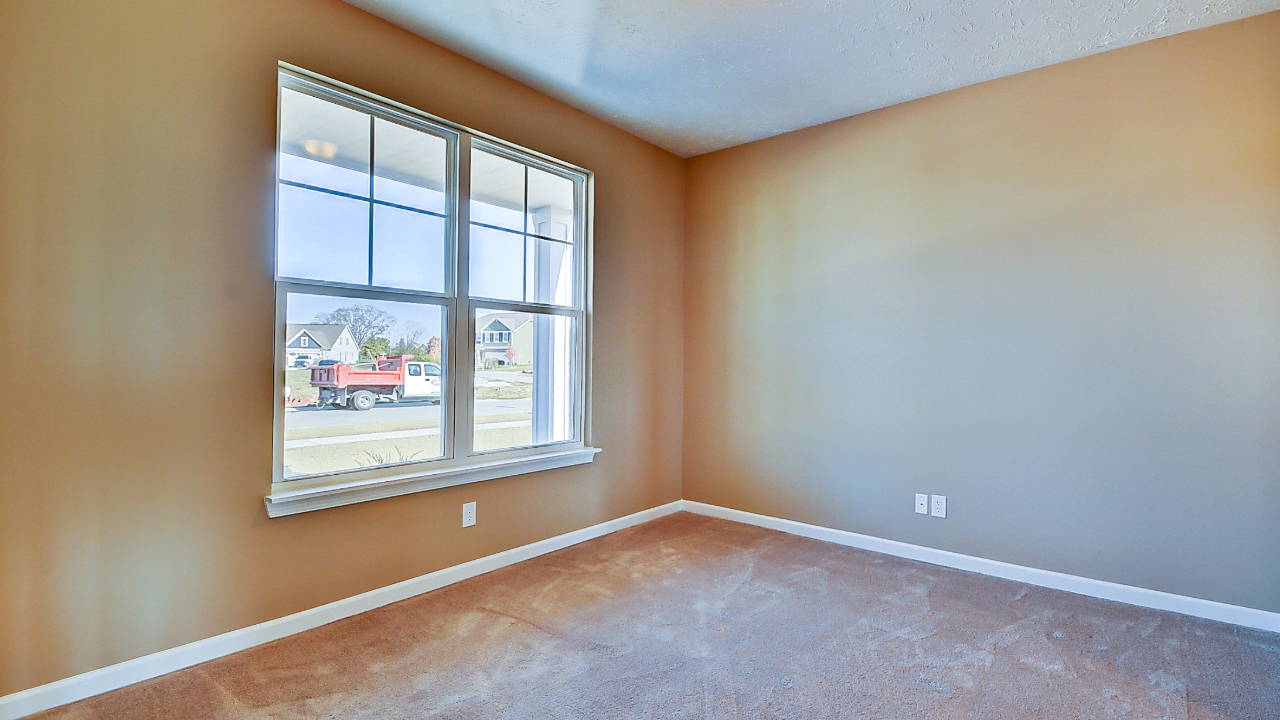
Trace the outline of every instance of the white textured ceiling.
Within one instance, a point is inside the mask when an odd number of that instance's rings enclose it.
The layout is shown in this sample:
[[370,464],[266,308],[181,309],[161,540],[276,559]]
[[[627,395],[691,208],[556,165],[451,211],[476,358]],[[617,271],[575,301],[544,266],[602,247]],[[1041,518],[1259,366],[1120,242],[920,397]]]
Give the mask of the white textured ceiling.
[[826,0],[347,0],[360,7],[685,157],[696,155],[1105,50],[1278,9],[1280,0],[891,0],[886,2]]

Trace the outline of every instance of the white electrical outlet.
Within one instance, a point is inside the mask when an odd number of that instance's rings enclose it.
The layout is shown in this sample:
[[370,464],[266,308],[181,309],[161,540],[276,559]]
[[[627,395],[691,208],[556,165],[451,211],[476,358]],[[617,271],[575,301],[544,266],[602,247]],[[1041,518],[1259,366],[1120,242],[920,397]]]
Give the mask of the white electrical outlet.
[[929,511],[929,499],[927,494],[921,494],[917,493],[915,496],[915,512],[918,514],[928,515]]
[[470,502],[468,503],[464,503],[462,513],[462,527],[470,527],[476,525],[476,502]]
[[932,509],[931,514],[933,517],[946,518],[947,514],[947,500],[945,496],[937,495],[932,495]]

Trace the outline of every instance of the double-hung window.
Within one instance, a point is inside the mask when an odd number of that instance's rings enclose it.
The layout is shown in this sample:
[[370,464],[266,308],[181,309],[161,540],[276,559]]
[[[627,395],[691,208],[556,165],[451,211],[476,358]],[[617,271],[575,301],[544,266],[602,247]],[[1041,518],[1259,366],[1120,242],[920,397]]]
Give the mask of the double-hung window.
[[[596,450],[586,447],[589,262],[589,172],[293,68],[280,71],[276,247],[278,395],[274,484],[266,505],[273,516],[590,461]],[[291,338],[304,337],[310,354],[289,353]]]

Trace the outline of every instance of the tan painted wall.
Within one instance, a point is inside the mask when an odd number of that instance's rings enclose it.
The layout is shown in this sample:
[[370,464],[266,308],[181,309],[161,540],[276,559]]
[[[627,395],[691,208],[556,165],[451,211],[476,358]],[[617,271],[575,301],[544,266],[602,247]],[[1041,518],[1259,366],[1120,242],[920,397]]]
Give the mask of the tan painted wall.
[[[691,499],[975,555],[1280,612],[1280,95],[1280,14],[1274,13],[1043,69],[692,159],[687,168],[684,495]],[[913,514],[914,492],[947,494],[951,516],[944,521]]]
[[[0,430],[0,695],[273,618],[680,498],[683,162],[678,158],[336,0],[219,0],[179,2],[12,2],[0,8],[0,337],[9,365]],[[271,274],[276,61],[290,62],[596,171],[595,443],[604,449],[595,464],[271,520],[262,509],[271,474],[273,288]],[[462,531],[459,506],[478,500],[479,526]]]

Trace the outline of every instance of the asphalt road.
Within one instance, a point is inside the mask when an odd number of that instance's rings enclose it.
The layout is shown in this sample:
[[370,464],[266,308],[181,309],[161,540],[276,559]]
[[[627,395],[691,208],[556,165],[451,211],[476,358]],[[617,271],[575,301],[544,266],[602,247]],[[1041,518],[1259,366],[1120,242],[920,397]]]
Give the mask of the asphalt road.
[[[297,408],[286,415],[286,424],[292,429],[333,426],[351,423],[355,414],[361,423],[365,423],[428,419],[438,419],[440,415],[440,405],[414,402],[391,403],[380,402],[368,411],[359,412],[334,408],[319,410],[312,406]],[[501,415],[517,413],[531,413],[531,400],[527,398],[508,400],[476,400],[476,417],[481,418],[487,415]]]

